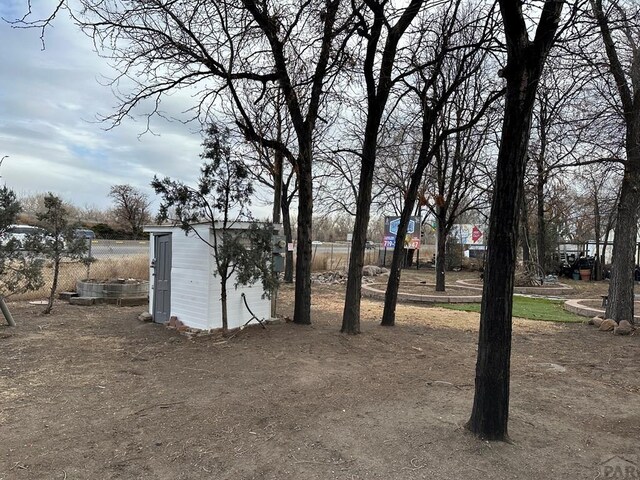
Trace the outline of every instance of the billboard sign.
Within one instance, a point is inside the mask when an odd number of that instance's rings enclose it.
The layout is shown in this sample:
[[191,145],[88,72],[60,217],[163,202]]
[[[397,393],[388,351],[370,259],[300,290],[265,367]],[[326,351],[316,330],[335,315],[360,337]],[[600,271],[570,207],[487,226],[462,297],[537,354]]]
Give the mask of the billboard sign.
[[484,233],[478,225],[468,224],[454,224],[449,234],[453,236],[463,245],[473,245],[484,244]]
[[[419,216],[412,216],[409,221],[404,241],[404,248],[409,249],[420,249],[420,233],[421,221]],[[382,245],[385,248],[395,248],[395,244],[401,217],[385,217],[385,224],[384,235]]]

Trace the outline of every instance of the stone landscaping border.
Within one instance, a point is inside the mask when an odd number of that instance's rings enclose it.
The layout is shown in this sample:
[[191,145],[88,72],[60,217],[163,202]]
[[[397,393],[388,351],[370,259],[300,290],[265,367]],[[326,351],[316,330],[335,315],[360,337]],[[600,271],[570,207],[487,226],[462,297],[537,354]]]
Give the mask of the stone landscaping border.
[[[581,304],[581,302],[594,299],[572,299],[564,302],[564,309],[570,312],[580,316],[591,317],[600,316],[604,316],[605,312],[604,308],[596,308],[587,306]],[[640,314],[634,316],[634,320],[640,320]]]
[[[452,295],[448,294],[442,295],[429,295],[398,292],[398,300],[411,302],[424,303],[480,303],[482,298],[481,291],[479,295]],[[364,296],[380,300],[384,300],[386,288],[386,283],[374,283],[366,284],[362,283],[362,292]],[[383,290],[375,287],[380,285],[383,285]],[[426,285],[419,282],[414,282],[417,284]],[[451,285],[450,287],[456,288],[456,285]]]
[[[570,285],[559,283],[554,286],[543,286],[521,287],[514,287],[514,293],[524,295],[546,295],[555,296],[573,292],[574,290]],[[458,285],[473,289],[482,290],[482,284],[477,283],[472,280],[467,280],[462,279],[455,281]]]

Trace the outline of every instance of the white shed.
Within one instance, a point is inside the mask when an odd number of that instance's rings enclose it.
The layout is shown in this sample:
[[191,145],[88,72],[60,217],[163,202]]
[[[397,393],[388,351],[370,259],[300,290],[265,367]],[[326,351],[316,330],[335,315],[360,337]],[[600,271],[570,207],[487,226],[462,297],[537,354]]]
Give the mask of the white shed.
[[[200,239],[198,235],[212,243],[213,232],[209,223],[193,225],[195,232],[191,231],[187,234],[177,226],[145,226],[144,231],[150,233],[149,251],[150,267],[149,312],[156,323],[165,323],[173,316],[189,327],[199,329],[214,329],[222,327],[222,311],[220,297],[220,276],[213,276],[216,271],[213,249]],[[270,318],[270,300],[263,297],[263,289],[260,283],[250,286],[241,286],[234,288],[234,277],[228,280],[227,296],[228,314],[228,325],[230,329],[242,326],[252,317],[244,303],[242,296],[244,292],[248,306],[259,319]],[[242,229],[249,229],[250,223],[237,223],[233,228]]]

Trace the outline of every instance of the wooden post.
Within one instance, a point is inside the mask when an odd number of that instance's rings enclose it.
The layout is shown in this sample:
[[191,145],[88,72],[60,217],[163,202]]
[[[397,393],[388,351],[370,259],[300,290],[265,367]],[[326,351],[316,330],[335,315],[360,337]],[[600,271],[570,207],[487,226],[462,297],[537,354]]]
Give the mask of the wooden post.
[[0,309],[8,323],[9,326],[16,326],[16,324],[5,302],[4,298],[0,295]]

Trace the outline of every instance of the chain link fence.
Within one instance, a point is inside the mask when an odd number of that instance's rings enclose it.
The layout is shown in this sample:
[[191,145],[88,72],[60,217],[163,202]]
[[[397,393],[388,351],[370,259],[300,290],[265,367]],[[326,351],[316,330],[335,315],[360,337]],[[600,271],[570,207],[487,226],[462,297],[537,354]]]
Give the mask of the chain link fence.
[[[60,266],[57,292],[70,291],[75,291],[77,280],[93,279],[98,280],[126,279],[149,280],[149,240],[124,240],[116,238],[97,238],[95,239],[87,239],[87,253],[83,259],[75,260],[63,259]],[[43,271],[44,285],[40,290],[25,293],[21,295],[11,296],[10,300],[29,300],[42,299],[48,297],[53,281],[53,261],[46,260]]]

